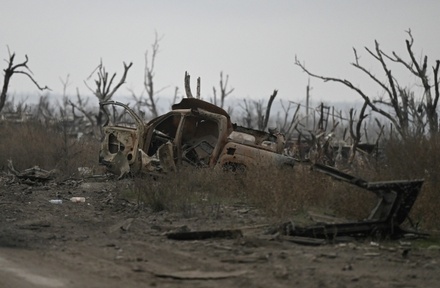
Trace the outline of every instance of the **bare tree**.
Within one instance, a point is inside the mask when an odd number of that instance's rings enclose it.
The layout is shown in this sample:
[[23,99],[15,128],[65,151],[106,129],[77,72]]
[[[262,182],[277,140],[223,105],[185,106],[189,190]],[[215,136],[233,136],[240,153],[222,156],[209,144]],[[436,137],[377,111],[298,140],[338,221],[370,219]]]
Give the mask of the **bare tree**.
[[274,100],[277,94],[277,90],[274,90],[273,94],[269,97],[268,105],[265,107],[262,100],[253,100],[250,102],[246,101],[246,99],[243,99],[243,105],[239,103],[239,107],[243,109],[246,115],[243,117],[243,122],[246,127],[253,128],[255,119],[256,123],[256,128],[260,130],[265,130],[267,127],[270,114],[271,107]]
[[[155,85],[154,79],[155,75],[155,67],[157,56],[159,52],[160,42],[163,38],[163,36],[159,37],[156,31],[155,36],[155,40],[151,46],[151,50],[146,50],[145,55],[144,53],[145,59],[143,89],[147,95],[146,100],[143,95],[143,91],[138,97],[132,89],[129,89],[135,102],[136,112],[144,118],[147,112],[142,109],[144,106],[151,113],[151,117],[154,118],[159,115],[158,106],[158,94],[170,86],[166,86],[156,90]],[[151,57],[149,53],[149,52],[151,52]]]
[[196,94],[197,93],[196,97],[197,99],[201,99],[201,79],[199,76],[197,79],[197,90]]
[[157,105],[156,95],[168,87],[164,87],[156,91],[154,86],[155,68],[155,64],[157,55],[159,51],[159,44],[163,37],[163,36],[159,37],[156,31],[154,43],[152,44],[151,51],[151,60],[149,60],[148,49],[145,53],[145,59],[144,82],[144,88],[147,93],[148,99],[144,103],[148,108],[152,114],[153,119],[159,115]]
[[224,106],[224,102],[226,97],[231,94],[234,90],[234,88],[228,88],[229,75],[226,75],[226,79],[223,79],[223,72],[220,72],[220,84],[219,82],[220,88],[220,96],[219,94],[220,101],[220,105],[218,105],[217,101],[218,103],[217,91],[215,87],[213,87],[213,104],[214,104],[221,107],[222,109]]
[[[439,92],[439,74],[440,60],[436,60],[435,64],[432,68],[434,81],[430,80],[431,75],[427,72],[427,66],[428,56],[422,56],[423,62],[417,61],[412,48],[414,41],[410,30],[408,30],[409,39],[406,40],[406,47],[410,60],[406,61],[394,52],[390,56],[381,49],[379,43],[375,40],[375,49],[371,50],[365,46],[366,51],[376,60],[379,62],[387,78],[382,81],[366,68],[360,64],[360,59],[355,48],[353,49],[355,61],[351,65],[365,73],[370,78],[382,89],[385,91],[386,99],[381,98],[372,100],[364,91],[359,88],[354,86],[350,81],[344,79],[322,76],[312,73],[295,57],[295,64],[301,67],[304,72],[313,77],[321,79],[324,81],[331,81],[341,83],[358,93],[372,110],[387,118],[394,126],[400,135],[404,138],[413,135],[422,135],[424,131],[424,126],[423,122],[427,122],[431,135],[439,132],[438,116],[436,111],[440,95]],[[389,62],[401,64],[422,82],[423,90],[421,100],[417,101],[414,96],[414,92],[410,91],[408,87],[402,87],[388,66]],[[386,107],[391,107],[393,114],[381,108],[380,104]]]
[[240,108],[242,108],[243,109],[245,114],[243,117],[242,121],[244,126],[247,127],[251,128],[253,126],[252,119],[253,121],[253,116],[252,105],[245,99],[243,99],[243,105],[241,104],[239,104]]
[[190,77],[189,72],[188,74],[186,70],[185,72],[184,83],[186,95],[187,98],[194,98],[191,91],[190,81]]
[[28,77],[35,85],[40,91],[47,90],[51,90],[47,86],[41,87],[33,77],[33,73],[32,72],[27,65],[28,61],[28,57],[29,56],[25,55],[25,61],[21,63],[14,65],[15,53],[10,53],[8,48],[9,60],[5,60],[8,64],[6,69],[4,69],[4,80],[2,90],[0,96],[0,113],[4,106],[7,99],[9,85],[11,77],[15,74],[22,74]]
[[97,116],[91,111],[87,110],[87,107],[88,99],[84,100],[82,96],[81,96],[78,87],[76,90],[76,102],[69,100],[69,104],[71,105],[72,109],[73,118],[76,119],[80,119],[81,117],[76,114],[76,110],[78,110],[87,120],[90,123],[92,132],[93,134],[97,135],[97,126],[96,122]]
[[362,123],[364,119],[368,117],[368,114],[365,114],[366,109],[369,103],[365,102],[364,103],[361,109],[359,117],[356,124],[356,128],[353,127],[355,122],[354,118],[355,116],[355,112],[353,108],[350,109],[350,120],[349,127],[350,133],[352,140],[352,145],[348,162],[351,164],[354,160],[355,159],[356,151],[358,146],[361,141],[362,136],[361,131]]
[[263,100],[254,100],[253,103],[255,108],[257,124],[257,129],[260,130],[264,130],[264,125],[265,121],[264,114],[264,109]]
[[179,89],[177,85],[175,88],[173,99],[170,105],[171,106],[176,103],[177,103],[177,102],[179,98]]
[[[184,83],[185,87],[186,97],[189,98],[194,98],[194,97],[191,90],[190,81],[190,75],[186,70],[185,72]],[[197,79],[196,99],[201,99],[201,80],[199,76]]]
[[291,133],[296,129],[300,122],[299,116],[299,112],[301,105],[297,104],[296,107],[295,111],[290,121],[290,123],[288,120],[292,106],[292,104],[296,104],[294,102],[290,101],[288,102],[288,106],[286,107],[283,102],[284,101],[281,101],[281,105],[284,112],[284,116],[282,121],[280,121],[280,132],[286,134],[287,138],[289,138]]
[[[116,76],[115,72],[109,79],[109,75],[102,63],[102,59],[100,63],[97,67],[87,79],[90,79],[96,70],[99,78],[95,80],[96,88],[94,91],[88,85],[86,81],[85,84],[89,89],[98,99],[100,103],[108,101],[112,98],[115,93],[125,82],[128,71],[132,65],[132,63],[127,65],[124,61],[123,63],[124,67],[124,71],[122,76],[120,80],[117,84],[112,87],[114,80]],[[102,123],[103,112],[100,109],[96,117],[96,126],[100,126]],[[91,123],[92,125],[95,123]]]
[[56,117],[56,112],[54,108],[50,103],[48,95],[41,95],[39,99],[39,101],[37,105],[37,118],[40,119],[44,120],[46,124]]
[[278,90],[274,90],[272,95],[269,98],[268,104],[266,108],[266,112],[265,114],[264,121],[263,125],[262,130],[265,130],[267,127],[271,110],[272,104],[276,96],[277,96]]

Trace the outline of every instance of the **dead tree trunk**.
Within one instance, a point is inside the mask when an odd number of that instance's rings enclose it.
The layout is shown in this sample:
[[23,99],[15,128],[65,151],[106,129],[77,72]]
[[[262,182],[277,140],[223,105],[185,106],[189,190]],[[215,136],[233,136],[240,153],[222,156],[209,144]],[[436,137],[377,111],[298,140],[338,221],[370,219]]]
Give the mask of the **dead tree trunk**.
[[257,129],[260,130],[264,130],[264,110],[263,101],[261,100],[257,101],[253,101],[255,107],[257,122]]
[[[114,80],[116,76],[116,73],[113,74],[109,80],[109,75],[101,61],[101,62],[98,66],[89,77],[90,78],[97,69],[99,79],[95,80],[96,89],[94,90],[91,89],[85,81],[85,84],[89,89],[98,99],[99,103],[109,101],[113,97],[115,93],[125,82],[127,75],[128,71],[131,67],[133,63],[127,64],[123,62],[124,67],[124,71],[122,76],[120,80],[117,84],[112,87]],[[90,124],[94,127],[100,127],[103,123],[103,119],[104,113],[99,109],[98,113],[95,117],[95,124],[92,120]],[[81,111],[79,107],[76,108]],[[85,114],[86,118],[87,116],[86,112]],[[83,113],[86,111],[82,111]]]
[[154,71],[155,67],[156,56],[159,51],[159,43],[163,37],[163,36],[159,38],[157,32],[155,35],[155,40],[152,46],[151,64],[149,63],[148,54],[148,49],[145,53],[145,59],[144,82],[144,87],[148,95],[148,99],[145,104],[151,113],[153,118],[155,118],[159,115],[157,107],[157,101],[156,97],[158,93],[167,88],[168,87],[164,87],[156,91],[154,87],[154,83],[153,79],[155,75]]
[[263,130],[265,130],[267,127],[269,119],[271,108],[273,102],[276,96],[277,96],[278,90],[274,90],[272,95],[270,96],[267,107],[266,106],[266,111],[264,119],[264,123],[262,129]]
[[185,87],[186,97],[189,98],[194,98],[191,91],[190,81],[190,77],[189,72],[188,74],[186,70],[185,72],[184,83]]
[[244,105],[239,104],[239,106],[243,109],[245,114],[242,121],[244,126],[250,128],[252,128],[252,120],[253,118],[252,107],[249,102],[245,100],[247,99],[243,99],[243,101]]
[[2,90],[0,96],[0,112],[1,112],[6,102],[7,98],[8,91],[9,85],[11,78],[14,74],[22,74],[28,77],[35,85],[40,91],[47,90],[51,90],[47,86],[41,87],[33,77],[32,72],[27,65],[28,61],[28,57],[29,56],[25,55],[25,61],[21,63],[14,65],[15,52],[11,54],[9,51],[9,60],[7,61],[8,65],[6,69],[4,69],[4,80]]
[[352,164],[355,158],[357,149],[362,137],[361,131],[362,123],[367,116],[369,115],[365,114],[365,113],[367,106],[368,108],[368,103],[366,102],[365,101],[360,112],[358,120],[356,124],[356,128],[355,130],[353,129],[354,123],[354,114],[355,114],[353,109],[354,108],[350,109],[350,120],[349,129],[352,140],[352,145],[351,149],[348,164]]
[[213,91],[214,99],[213,103],[216,105],[222,107],[220,108],[224,108],[224,102],[226,97],[231,94],[234,90],[234,88],[229,89],[227,88],[229,79],[229,75],[226,75],[226,78],[224,82],[223,77],[223,72],[220,72],[220,105],[218,104],[217,97],[217,91],[215,87],[213,87]]

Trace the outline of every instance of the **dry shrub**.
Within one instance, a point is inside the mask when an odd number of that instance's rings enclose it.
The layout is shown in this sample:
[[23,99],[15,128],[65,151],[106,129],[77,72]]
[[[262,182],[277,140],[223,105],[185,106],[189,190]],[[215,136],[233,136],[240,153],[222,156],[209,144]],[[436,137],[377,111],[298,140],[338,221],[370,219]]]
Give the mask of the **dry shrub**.
[[58,169],[61,177],[71,176],[78,172],[78,167],[85,166],[93,168],[97,166],[97,156],[99,149],[99,144],[96,140],[86,139],[77,139],[69,137],[62,128],[62,126],[54,125],[47,126],[37,121],[35,122],[14,123],[4,122],[0,122],[0,167],[5,169],[7,164],[7,160],[12,160],[14,166],[17,170],[21,170],[36,166],[47,170]]

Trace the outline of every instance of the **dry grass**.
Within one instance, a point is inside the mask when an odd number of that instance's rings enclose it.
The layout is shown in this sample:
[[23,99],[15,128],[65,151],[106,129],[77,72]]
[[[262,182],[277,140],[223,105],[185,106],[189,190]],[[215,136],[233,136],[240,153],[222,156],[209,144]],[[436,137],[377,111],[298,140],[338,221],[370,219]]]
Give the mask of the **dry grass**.
[[153,179],[150,177],[138,177],[133,180],[132,197],[136,198],[138,202],[146,205],[151,209],[156,212],[164,210],[181,213],[182,217],[190,217],[202,215],[212,217],[218,217],[220,205],[231,205],[237,202],[244,201],[244,192],[241,188],[240,180],[234,174],[206,169],[195,169],[192,167],[187,167],[181,169],[178,173],[167,175],[158,179]]
[[21,170],[36,166],[47,170],[58,169],[60,177],[66,177],[74,175],[78,172],[78,167],[88,166],[92,168],[97,166],[99,143],[96,141],[86,139],[78,140],[70,138],[61,127],[54,125],[48,127],[38,122],[29,122],[17,124],[16,123],[0,122],[0,167],[6,170],[7,160],[12,160],[15,168]]
[[[342,182],[336,181],[328,176],[316,171],[311,171],[308,165],[299,165],[293,170],[279,170],[255,171],[255,173],[249,175],[248,186],[249,199],[263,209],[269,214],[282,218],[289,217],[296,213],[303,213],[309,210],[318,210],[318,212],[334,216],[358,219],[366,217],[373,204],[371,201],[375,197],[369,197],[368,193],[360,191],[353,186]],[[356,203],[356,209],[352,209],[354,203]]]
[[[214,170],[199,170],[192,168],[183,168],[179,173],[155,180],[135,177],[131,191],[132,196],[140,203],[144,203],[154,211],[167,210],[181,213],[185,217],[200,215],[218,218],[220,206],[241,203],[257,207],[267,215],[284,219],[312,210],[327,214],[354,219],[361,219],[367,216],[373,205],[375,199],[368,193],[348,184],[335,181],[325,175],[312,171],[306,166],[299,165],[292,170],[265,169],[251,170],[237,174]],[[86,139],[78,141],[68,137],[62,127],[58,126],[47,127],[39,123],[29,123],[15,124],[0,122],[0,168],[5,171],[8,158],[12,160],[16,169],[21,170],[37,165],[46,170],[58,169],[63,177],[75,176],[78,167],[84,166],[99,169],[97,159],[99,144],[96,140]],[[424,178],[425,183],[412,211],[411,216],[414,221],[420,223],[420,229],[439,230],[440,206],[438,191],[440,184],[440,137],[434,137],[430,139],[411,139],[404,142],[395,140],[387,142],[385,146],[385,160],[378,165],[373,165],[374,169],[358,170],[359,174],[368,180],[415,179]]]
[[410,215],[414,222],[419,223],[420,229],[433,230],[440,230],[440,201],[439,197],[440,175],[438,172],[440,168],[440,138],[437,134],[429,139],[420,138],[403,141],[394,140],[390,140],[386,143],[385,148],[386,159],[384,165],[381,166],[378,172],[379,178],[396,179],[425,179],[421,192],[414,206]]
[[345,183],[337,182],[318,172],[313,172],[306,166],[293,169],[272,169],[250,170],[239,173],[233,173],[207,169],[199,170],[189,168],[156,180],[141,178],[134,179],[132,198],[136,197],[139,203],[144,203],[154,211],[166,210],[180,213],[184,217],[190,217],[203,215],[217,218],[220,206],[240,203],[258,208],[268,216],[285,219],[305,214],[310,209],[318,210],[318,212],[334,216],[361,219],[366,217],[373,206],[375,198],[362,191],[358,191]]

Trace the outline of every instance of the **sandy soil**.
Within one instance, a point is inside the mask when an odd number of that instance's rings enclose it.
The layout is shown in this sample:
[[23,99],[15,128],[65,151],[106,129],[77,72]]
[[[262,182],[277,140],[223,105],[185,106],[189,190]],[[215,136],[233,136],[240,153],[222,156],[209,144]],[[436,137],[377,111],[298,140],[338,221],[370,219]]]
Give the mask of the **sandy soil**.
[[[264,232],[275,223],[253,208],[239,205],[213,207],[208,216],[185,218],[181,215],[163,212],[153,213],[121,198],[120,186],[111,181],[54,184],[35,186],[8,182],[11,178],[3,177],[0,182],[0,287],[222,287],[440,287],[440,247],[434,245],[423,249],[409,241],[390,241],[377,243],[367,239],[349,243],[306,246],[293,243],[282,237],[274,237]],[[167,233],[174,231],[193,231],[210,229],[241,229],[243,236],[233,239],[214,239],[183,241],[167,239]],[[86,203],[73,203],[68,200],[74,196],[85,197]],[[50,204],[49,199],[63,199],[63,204]]]

